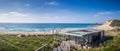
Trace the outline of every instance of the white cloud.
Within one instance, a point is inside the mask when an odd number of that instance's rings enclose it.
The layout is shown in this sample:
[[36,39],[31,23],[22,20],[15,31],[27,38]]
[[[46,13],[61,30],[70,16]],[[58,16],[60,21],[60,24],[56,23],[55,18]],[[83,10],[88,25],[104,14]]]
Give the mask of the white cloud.
[[97,16],[95,17],[99,16],[110,15],[120,14],[120,10],[116,10],[118,11],[108,11],[102,12],[98,12],[93,16]]
[[0,13],[0,22],[22,22],[28,19],[29,18],[25,18],[29,16],[29,14],[17,12],[16,11],[12,11],[10,12],[4,13]]
[[74,13],[69,12],[71,11],[61,11],[60,13],[60,11],[53,13],[46,13],[38,14],[28,13],[24,13],[15,11],[11,11],[11,12],[4,13],[0,13],[0,22],[4,22],[3,23],[5,22],[10,23],[8,22],[13,23],[70,23],[71,21],[71,23],[75,22],[79,22],[80,17],[78,20],[78,16],[79,16],[81,15]]
[[6,13],[4,13],[0,14],[0,16],[5,17],[11,17],[16,16],[20,17],[23,16],[27,16],[28,14],[21,13],[14,11]]
[[[66,20],[63,20],[67,18],[61,18],[61,17],[54,14],[41,14],[37,15],[30,13],[32,14],[27,13],[23,13],[15,11],[11,11],[11,12],[4,13],[0,13],[0,22],[5,22],[10,23],[8,22],[13,23],[40,23],[53,22],[62,22]],[[61,21],[61,19],[62,19],[62,20]]]
[[106,11],[108,12],[99,12],[94,15],[95,16],[99,16],[104,15],[113,14],[113,12]]
[[53,6],[58,5],[58,3],[54,1],[50,1],[52,2],[47,2],[44,4],[48,5],[52,5]]
[[97,14],[112,14],[112,12],[100,12]]

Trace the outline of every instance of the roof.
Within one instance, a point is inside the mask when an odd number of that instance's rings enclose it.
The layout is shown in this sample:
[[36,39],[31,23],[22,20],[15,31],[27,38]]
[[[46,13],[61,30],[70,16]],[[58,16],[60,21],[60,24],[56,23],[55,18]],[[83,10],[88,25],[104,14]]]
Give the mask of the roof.
[[79,36],[88,35],[93,33],[100,32],[101,32],[101,30],[97,30],[89,29],[80,29],[78,30],[73,30],[60,33],[63,34],[68,35]]

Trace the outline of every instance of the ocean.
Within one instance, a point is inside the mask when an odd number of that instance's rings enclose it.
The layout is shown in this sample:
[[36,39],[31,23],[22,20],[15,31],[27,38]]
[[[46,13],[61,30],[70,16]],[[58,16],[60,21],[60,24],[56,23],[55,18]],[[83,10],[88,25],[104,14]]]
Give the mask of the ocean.
[[96,24],[86,23],[0,23],[0,32],[39,32],[44,31],[42,32],[49,31],[55,29],[66,29],[79,28],[87,28],[91,27],[96,26]]

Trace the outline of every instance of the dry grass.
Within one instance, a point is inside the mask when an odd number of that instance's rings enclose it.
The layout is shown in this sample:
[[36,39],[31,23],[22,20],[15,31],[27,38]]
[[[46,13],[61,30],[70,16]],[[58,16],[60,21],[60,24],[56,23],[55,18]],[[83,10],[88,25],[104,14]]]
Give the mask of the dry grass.
[[108,36],[115,36],[119,34],[120,34],[120,31],[110,30],[109,31],[105,31],[105,35]]

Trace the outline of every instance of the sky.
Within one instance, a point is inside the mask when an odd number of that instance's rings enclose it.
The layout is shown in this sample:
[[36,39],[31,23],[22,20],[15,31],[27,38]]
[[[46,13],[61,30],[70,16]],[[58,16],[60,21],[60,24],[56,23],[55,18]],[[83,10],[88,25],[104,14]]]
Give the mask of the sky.
[[120,19],[120,0],[0,0],[0,23],[102,23],[106,21],[107,20],[116,19]]

